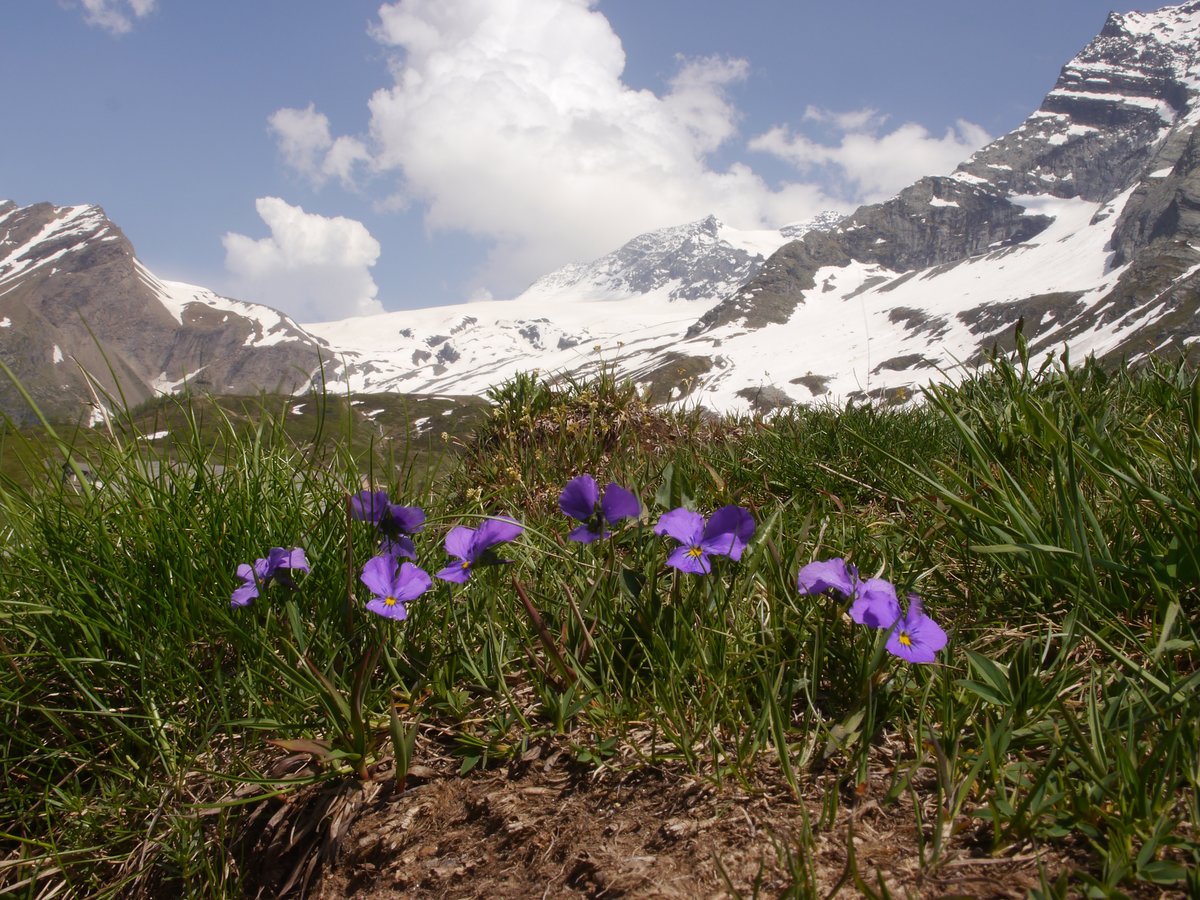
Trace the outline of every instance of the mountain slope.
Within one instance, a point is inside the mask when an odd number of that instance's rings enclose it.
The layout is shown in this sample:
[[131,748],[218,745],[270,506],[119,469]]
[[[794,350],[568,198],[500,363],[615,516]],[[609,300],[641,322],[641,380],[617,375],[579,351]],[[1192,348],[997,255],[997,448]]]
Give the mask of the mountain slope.
[[[265,307],[228,300],[202,288],[159,280],[136,260],[131,243],[97,206],[56,207],[46,202],[22,208],[10,201],[0,201],[0,359],[4,360],[43,412],[55,418],[73,418],[85,409],[101,415],[108,396],[121,395],[131,404],[190,382],[218,392],[252,392],[262,387],[292,390],[307,384],[319,362],[320,345],[288,318]],[[20,421],[33,415],[13,383],[0,378],[0,410]]]
[[[719,346],[729,369],[772,353],[774,325],[796,334],[822,334],[822,343],[803,359],[767,370],[783,401],[807,399],[807,392],[786,385],[812,383],[840,398],[908,389],[1006,339],[1020,319],[1036,350],[1066,345],[1075,351],[1134,358],[1151,350],[1186,352],[1196,335],[1200,210],[1200,2],[1150,12],[1110,16],[1101,34],[1067,65],[1041,107],[1022,126],[981,150],[949,177],[922,179],[890,201],[860,209],[828,234],[810,235],[780,250],[748,284],[707,312],[688,332],[693,354]],[[743,376],[703,385],[718,397],[752,396],[757,386]]]

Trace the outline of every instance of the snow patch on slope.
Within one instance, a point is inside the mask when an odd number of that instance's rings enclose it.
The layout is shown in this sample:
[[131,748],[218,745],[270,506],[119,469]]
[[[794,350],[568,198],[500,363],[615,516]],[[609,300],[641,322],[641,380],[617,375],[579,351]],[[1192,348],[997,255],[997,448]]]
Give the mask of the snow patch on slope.
[[140,280],[155,292],[156,297],[179,324],[183,326],[185,313],[192,304],[200,304],[210,309],[248,320],[253,325],[243,344],[248,347],[264,347],[300,340],[304,332],[290,317],[269,307],[224,297],[208,289],[181,282],[161,280],[137,260],[135,264]]
[[573,370],[601,359],[615,360],[653,349],[657,351],[678,338],[713,303],[675,303],[665,288],[649,295],[615,300],[598,298],[559,305],[549,311],[539,294],[521,299],[398,312],[305,326],[310,333],[327,342],[339,370],[327,374],[329,384],[353,391],[399,391],[429,393],[478,394],[521,371],[538,368],[546,372]]
[[[1108,204],[1040,195],[1011,198],[1032,213],[1054,216],[1052,224],[1028,243],[924,270],[900,274],[857,263],[819,269],[815,284],[784,326],[748,332],[729,324],[704,335],[719,350],[724,366],[703,379],[698,397],[704,405],[723,410],[751,411],[748,395],[766,384],[779,388],[799,403],[811,400],[810,390],[802,386],[806,377],[819,372],[832,402],[842,402],[861,393],[918,389],[974,356],[992,333],[965,314],[972,309],[1054,293],[1084,293],[1079,302],[1086,306],[1104,298],[1124,269],[1109,269],[1107,247],[1115,217],[1132,193],[1132,189]],[[1119,343],[1120,334],[1137,325],[1132,322],[1097,329],[1070,342],[1073,350],[1103,352]],[[997,296],[997,285],[1003,285],[1004,296]],[[700,339],[691,342],[698,352]]]

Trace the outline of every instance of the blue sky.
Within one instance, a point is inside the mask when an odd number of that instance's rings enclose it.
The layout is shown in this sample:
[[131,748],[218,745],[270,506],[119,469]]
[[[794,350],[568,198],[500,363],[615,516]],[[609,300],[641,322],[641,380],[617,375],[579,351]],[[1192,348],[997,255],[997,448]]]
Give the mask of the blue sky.
[[943,0],[807,2],[797,0],[441,0],[7,0],[0,46],[6,136],[0,142],[0,196],[21,203],[100,204],[133,241],[139,256],[155,273],[275,306],[306,321],[515,295],[536,277],[566,262],[591,260],[644,230],[716,214],[737,227],[770,227],[884,198],[924,173],[947,171],[982,143],[1011,129],[1037,107],[1063,65],[1099,31],[1109,10],[1135,9],[1111,0],[1011,0],[1001,6]]

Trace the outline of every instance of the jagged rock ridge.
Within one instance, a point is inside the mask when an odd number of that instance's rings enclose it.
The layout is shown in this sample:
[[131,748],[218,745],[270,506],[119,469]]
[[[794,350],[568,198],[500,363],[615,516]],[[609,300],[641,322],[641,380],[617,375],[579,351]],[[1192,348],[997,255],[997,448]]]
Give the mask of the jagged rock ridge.
[[746,231],[728,227],[713,215],[696,222],[660,229],[639,235],[615,251],[592,262],[567,265],[535,281],[519,299],[534,300],[608,300],[660,293],[672,300],[703,301],[724,296],[758,273],[766,258],[783,245],[810,232],[833,228],[843,216],[827,212],[810,221],[793,223],[776,230]]

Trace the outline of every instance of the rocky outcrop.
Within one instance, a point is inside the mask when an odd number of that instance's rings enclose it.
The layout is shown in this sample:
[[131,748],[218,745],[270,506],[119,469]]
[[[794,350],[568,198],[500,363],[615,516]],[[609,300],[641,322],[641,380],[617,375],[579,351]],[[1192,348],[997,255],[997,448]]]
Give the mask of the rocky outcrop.
[[1141,180],[1122,213],[1115,227],[1113,237],[1114,265],[1123,265],[1157,242],[1200,242],[1200,133],[1193,128],[1189,131],[1179,129],[1156,157],[1150,171]]
[[687,332],[690,338],[719,325],[738,323],[748,328],[786,323],[806,292],[814,288],[817,269],[828,266],[841,267],[855,261],[879,266],[893,272],[919,270],[1020,243],[1035,236],[1049,224],[1047,216],[1031,215],[992,188],[945,177],[926,177],[885,203],[862,207],[829,232],[812,232],[774,254],[756,277],[735,294],[708,312]]
[[850,262],[851,256],[839,236],[821,232],[809,235],[807,239],[790,243],[769,258],[756,276],[738,291],[705,313],[685,334],[692,339],[715,326],[737,322],[751,329],[786,323],[795,307],[815,285],[815,272],[823,266],[844,266]]
[[1056,84],[1039,109],[1021,127],[988,146],[962,167],[963,171],[1015,194],[1050,194],[1099,201],[1107,200],[1135,184],[1145,173],[1162,167],[1155,160],[1173,127],[1196,102],[1190,82],[1197,58],[1196,34],[1200,5],[1193,2],[1151,13],[1111,14],[1099,35],[1063,68]]

